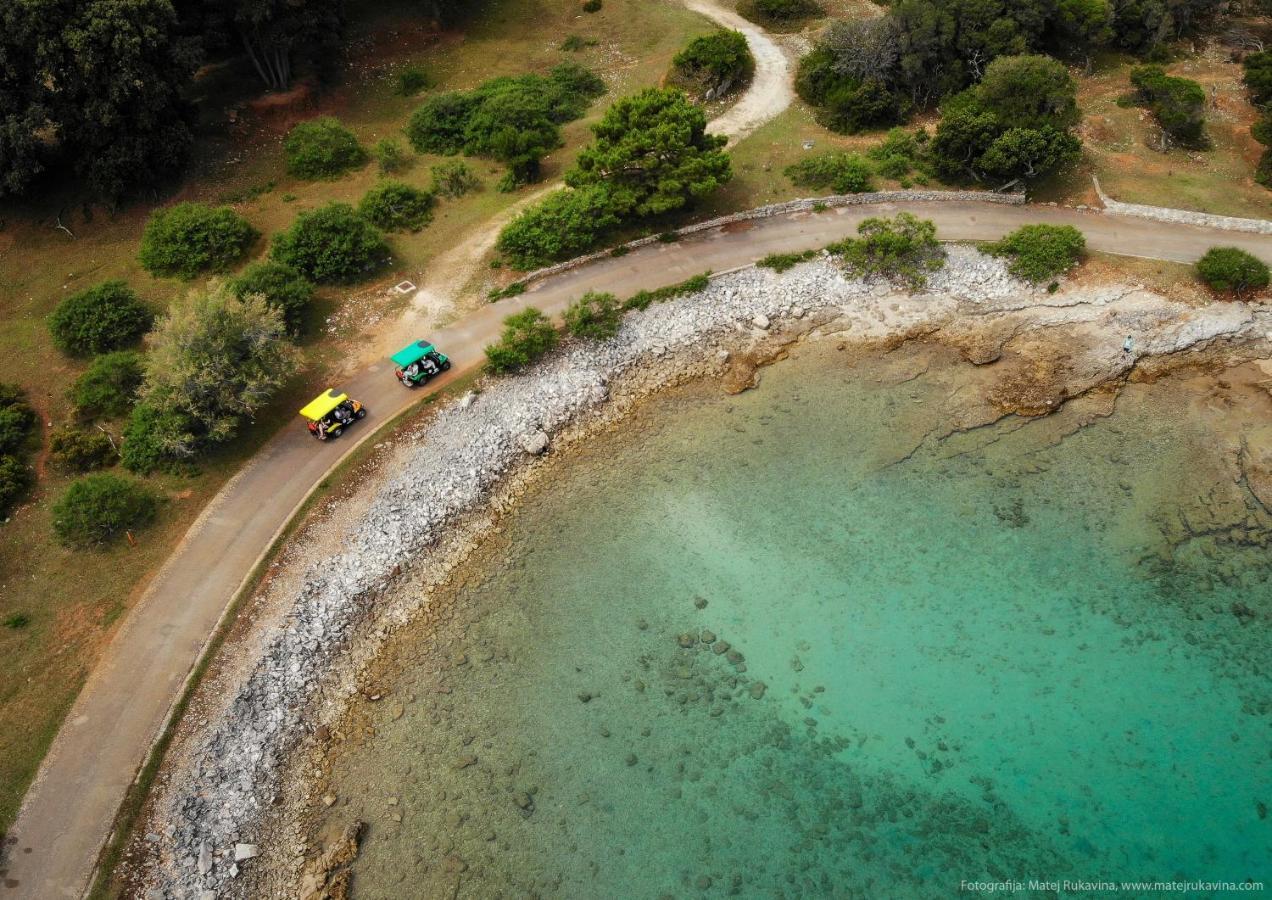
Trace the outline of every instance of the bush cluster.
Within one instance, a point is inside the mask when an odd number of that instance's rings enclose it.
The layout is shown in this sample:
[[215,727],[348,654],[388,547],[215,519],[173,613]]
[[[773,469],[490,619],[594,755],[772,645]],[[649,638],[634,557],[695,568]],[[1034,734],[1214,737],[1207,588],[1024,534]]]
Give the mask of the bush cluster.
[[943,102],[942,116],[929,150],[938,173],[949,180],[995,179],[1006,185],[1037,180],[1078,159],[1081,141],[1071,131],[1081,117],[1076,104],[1076,84],[1064,65],[1044,55],[998,57],[988,66],[981,83]]
[[569,305],[564,315],[565,328],[572,336],[601,340],[613,337],[618,331],[621,324],[622,308],[613,293],[589,291]]
[[156,494],[137,481],[111,474],[94,474],[74,482],[53,506],[53,529],[63,543],[73,546],[104,545],[122,536],[124,532],[142,527],[152,521],[157,511],[158,499]]
[[800,97],[816,109],[818,121],[833,131],[849,134],[898,123],[910,112],[910,102],[904,95],[894,91],[881,79],[843,71],[837,64],[837,55],[830,46],[819,46],[800,60],[796,80],[796,90]]
[[143,375],[142,355],[137,351],[124,350],[104,354],[95,358],[87,370],[76,379],[69,392],[69,397],[79,418],[86,420],[101,418],[117,418],[128,414],[135,402],[137,391],[141,384]]
[[188,280],[205,271],[223,271],[239,260],[260,234],[230,207],[212,207],[199,203],[182,203],[156,212],[150,218],[142,235],[139,258],[144,269],[154,275],[179,277]]
[[448,160],[432,167],[431,172],[432,178],[431,189],[434,194],[450,199],[457,198],[480,187],[480,180],[468,165],[460,160]]
[[275,261],[288,265],[317,283],[348,283],[362,278],[383,264],[389,255],[389,249],[381,233],[347,204],[334,202],[315,210],[301,213],[287,231],[275,235],[270,255]]
[[858,277],[883,277],[902,281],[913,289],[925,286],[927,274],[943,267],[946,254],[937,239],[934,223],[903,212],[893,218],[871,217],[858,225],[859,237],[834,244],[826,249],[833,254],[839,256],[846,270]]
[[492,158],[509,165],[512,184],[537,179],[541,158],[561,145],[559,125],[580,117],[594,98],[605,92],[604,82],[592,72],[574,63],[563,63],[553,68],[548,76],[528,75],[491,79],[469,92],[448,92],[432,97],[411,116],[405,131],[416,152],[448,155],[458,153]]
[[1256,167],[1255,181],[1272,189],[1272,51],[1266,50],[1247,55],[1243,61],[1243,80],[1250,93],[1251,102],[1260,109],[1261,115],[1251,128],[1252,137],[1266,147]]
[[823,8],[814,0],[745,0],[739,7],[739,11],[747,18],[762,24],[778,26],[787,26],[823,14]]
[[624,310],[634,309],[643,310],[656,302],[662,302],[678,296],[701,292],[709,286],[711,272],[707,271],[691,277],[684,281],[653,290],[641,290],[623,302],[622,306]]
[[135,407],[124,430],[120,455],[124,467],[141,475],[157,471],[179,472],[186,468],[199,450],[198,424],[188,415],[177,410],[162,408],[156,404],[142,402]]
[[30,485],[32,481],[32,474],[30,468],[17,456],[5,454],[0,456],[0,515],[7,513]]
[[372,153],[377,161],[379,169],[382,174],[392,174],[400,172],[409,167],[411,160],[406,152],[397,141],[389,138],[380,139],[373,147]]
[[1009,271],[1015,276],[1035,283],[1049,280],[1067,271],[1080,261],[1085,252],[1085,238],[1079,230],[1072,226],[1058,226],[1046,224],[1035,224],[1022,227],[989,246],[989,252],[1011,258],[1008,264]]
[[75,355],[91,355],[119,349],[133,343],[149,330],[154,316],[123,281],[108,281],[64,299],[49,316],[48,324],[54,344],[64,352]]
[[497,249],[517,268],[527,270],[581,254],[594,247],[620,220],[612,209],[608,193],[602,188],[554,191],[542,201],[519,214],[503,229],[497,241]]
[[310,180],[334,179],[366,163],[367,155],[354,134],[333,117],[322,118],[300,123],[293,127],[284,140],[283,147],[288,172],[295,177]]
[[393,232],[408,231],[417,232],[431,221],[436,200],[433,194],[399,181],[383,181],[367,192],[359,203],[358,212],[365,219],[383,230]]
[[1195,265],[1195,270],[1200,280],[1215,291],[1234,294],[1239,297],[1249,292],[1263,289],[1269,285],[1269,267],[1259,259],[1237,247],[1215,247],[1207,251]]
[[756,266],[764,268],[768,268],[780,273],[787,271],[800,263],[813,259],[818,251],[812,250],[806,250],[801,252],[781,253],[771,254],[757,261]]
[[1205,92],[1197,81],[1168,75],[1159,64],[1133,67],[1129,78],[1144,102],[1148,104],[1162,130],[1182,144],[1189,146],[1202,146],[1205,142],[1204,122]]
[[239,276],[231,281],[229,285],[236,297],[242,299],[250,295],[261,295],[266,303],[280,311],[289,335],[298,336],[303,332],[304,322],[314,295],[314,285],[294,267],[277,261],[268,260],[252,264]]
[[736,30],[720,30],[711,34],[694,38],[673,60],[673,71],[676,81],[702,93],[711,92],[718,97],[749,82],[754,73],[755,61],[744,36]]
[[14,384],[0,383],[0,514],[6,513],[13,504],[25,491],[32,479],[30,470],[22,459],[36,421],[35,412],[27,402],[24,393],[20,387]]
[[830,190],[839,194],[868,192],[873,189],[872,168],[869,162],[859,154],[841,151],[837,151],[805,159],[788,167],[784,173],[795,185],[820,190]]
[[34,410],[26,400],[24,392],[16,385],[0,383],[0,455],[13,455],[23,449],[36,422],[36,415]]
[[491,373],[501,374],[522,369],[556,347],[559,337],[558,332],[540,310],[530,307],[504,318],[503,328],[499,342],[486,347],[487,368]]
[[54,431],[50,437],[50,455],[56,467],[67,472],[82,473],[112,465],[117,457],[116,450],[109,436],[101,430],[66,427]]

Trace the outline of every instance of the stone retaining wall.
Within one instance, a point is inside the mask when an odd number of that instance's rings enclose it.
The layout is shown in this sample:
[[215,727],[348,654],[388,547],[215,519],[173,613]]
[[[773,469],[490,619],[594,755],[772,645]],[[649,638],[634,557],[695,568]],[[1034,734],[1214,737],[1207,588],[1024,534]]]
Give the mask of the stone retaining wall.
[[1092,180],[1107,213],[1148,219],[1157,221],[1198,226],[1231,231],[1264,234],[1272,234],[1272,221],[1217,215],[1193,211],[1120,202],[1111,198],[1103,192],[1097,177],[1093,175]]
[[[689,225],[672,232],[681,237],[737,222],[773,217],[794,212],[811,211],[815,206],[838,207],[904,202],[935,202],[972,201],[1024,206],[1026,201],[1023,193],[999,193],[984,191],[925,191],[899,190],[837,195],[792,200],[739,212]],[[659,242],[659,235],[651,235],[611,248],[605,249],[533,271],[520,280],[525,285],[570,270],[611,255],[615,249],[629,251]]]

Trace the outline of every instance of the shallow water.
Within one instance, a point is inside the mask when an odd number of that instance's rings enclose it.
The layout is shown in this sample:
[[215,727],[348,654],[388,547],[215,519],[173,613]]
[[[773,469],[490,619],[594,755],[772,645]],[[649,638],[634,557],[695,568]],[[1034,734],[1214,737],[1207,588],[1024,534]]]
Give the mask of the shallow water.
[[1126,389],[1113,415],[1076,430],[1077,409],[1025,425],[1018,419],[944,439],[923,436],[943,422],[956,375],[948,366],[897,355],[852,366],[810,351],[766,371],[761,389],[733,398],[706,384],[670,393],[636,414],[623,434],[597,439],[567,464],[557,465],[509,520],[488,564],[470,569],[447,624],[409,632],[380,688],[389,698],[364,712],[376,735],[336,752],[331,828],[359,816],[372,826],[354,872],[355,896],[948,896],[965,880],[1260,879],[1272,877],[1272,682],[1267,623],[1272,611],[1271,521],[1216,462],[1213,430],[1236,412],[1211,409],[1193,388],[1169,382]]

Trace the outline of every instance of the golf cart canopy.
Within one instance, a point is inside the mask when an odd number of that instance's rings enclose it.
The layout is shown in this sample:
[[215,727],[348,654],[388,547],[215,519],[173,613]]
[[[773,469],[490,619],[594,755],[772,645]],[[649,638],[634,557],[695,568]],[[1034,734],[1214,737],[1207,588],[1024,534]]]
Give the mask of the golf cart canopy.
[[312,421],[320,420],[332,412],[335,408],[348,399],[347,394],[337,393],[332,389],[328,389],[300,410],[302,416]]
[[419,340],[409,345],[391,356],[391,362],[400,367],[405,367],[424,358],[429,353],[434,350],[433,345],[428,340]]

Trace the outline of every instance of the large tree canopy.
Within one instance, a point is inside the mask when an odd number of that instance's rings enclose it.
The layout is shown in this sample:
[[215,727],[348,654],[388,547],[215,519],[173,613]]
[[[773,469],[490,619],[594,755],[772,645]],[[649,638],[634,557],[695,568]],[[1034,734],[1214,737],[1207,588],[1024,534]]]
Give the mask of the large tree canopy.
[[1034,180],[1049,174],[1076,158],[1081,145],[1070,129],[1077,123],[1076,84],[1062,64],[1043,56],[999,57],[987,68],[983,82],[949,99],[942,107],[942,118],[931,147],[938,170],[947,178],[984,180],[991,178],[1003,184]]
[[0,12],[0,168],[0,192],[19,192],[27,188],[49,158],[59,154],[70,161],[95,194],[115,200],[136,185],[168,177],[182,167],[192,142],[191,111],[181,94],[200,58],[199,43],[181,35],[171,0],[12,0]]
[[567,184],[577,188],[604,186],[611,199],[612,209],[624,216],[651,216],[678,209],[729,180],[731,176],[730,159],[723,149],[728,139],[706,133],[706,119],[702,108],[691,103],[681,90],[651,88],[616,102],[593,128],[595,140],[581,152],[575,168],[566,175]]

